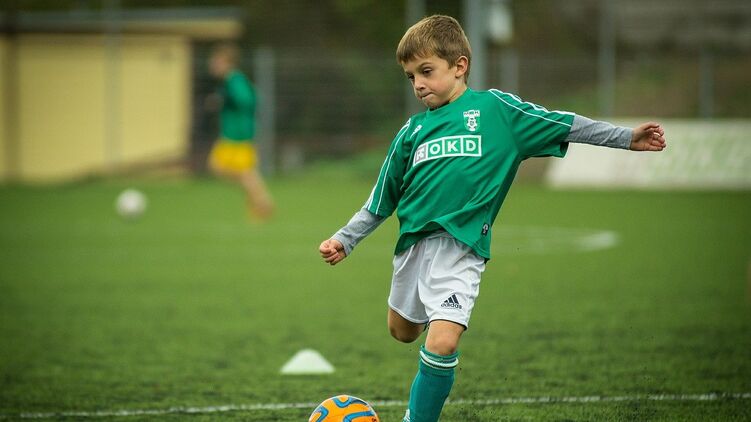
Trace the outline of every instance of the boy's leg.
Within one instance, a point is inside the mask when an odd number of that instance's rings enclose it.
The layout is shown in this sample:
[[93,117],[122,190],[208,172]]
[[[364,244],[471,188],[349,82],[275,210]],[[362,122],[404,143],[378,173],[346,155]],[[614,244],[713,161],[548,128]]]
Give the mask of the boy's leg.
[[417,323],[407,320],[389,307],[388,314],[388,327],[392,337],[401,342],[410,343],[416,340],[424,332],[426,325],[425,323]]
[[444,403],[450,392],[454,381],[454,370],[458,363],[458,344],[465,327],[454,322],[442,320],[435,320],[430,323],[426,343],[421,349],[420,354],[419,368],[411,387],[408,411],[403,422],[435,422],[439,419]]
[[416,340],[425,330],[426,325],[429,320],[419,296],[418,283],[420,276],[420,267],[423,245],[418,243],[407,250],[395,256],[393,262],[394,270],[388,302],[388,326],[391,336],[401,342],[410,343]]
[[240,182],[246,193],[249,203],[249,207],[256,215],[262,219],[268,219],[273,213],[273,203],[267,189],[263,179],[256,167],[240,173]]
[[453,385],[455,368],[458,364],[458,346],[460,339],[468,324],[475,301],[478,294],[481,275],[485,267],[484,259],[475,254],[471,249],[446,233],[439,233],[425,239],[425,257],[418,282],[419,296],[430,321],[427,337],[425,345],[420,351],[419,369],[411,388],[408,413],[404,420],[410,422],[438,422],[444,403]]
[[429,352],[440,355],[450,355],[456,353],[461,336],[465,330],[465,327],[455,322],[444,320],[436,320],[431,322],[426,341],[425,347]]

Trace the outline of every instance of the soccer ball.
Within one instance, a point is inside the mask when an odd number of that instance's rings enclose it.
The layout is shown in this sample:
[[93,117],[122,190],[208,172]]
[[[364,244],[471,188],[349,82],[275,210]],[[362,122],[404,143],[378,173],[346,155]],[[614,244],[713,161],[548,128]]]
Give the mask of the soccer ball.
[[145,211],[147,203],[145,195],[136,189],[126,189],[118,195],[115,205],[116,211],[122,218],[129,219],[134,219],[140,216]]
[[322,402],[313,412],[309,418],[309,422],[380,422],[379,418],[371,406],[363,400],[353,396],[345,395],[339,395],[328,399]]

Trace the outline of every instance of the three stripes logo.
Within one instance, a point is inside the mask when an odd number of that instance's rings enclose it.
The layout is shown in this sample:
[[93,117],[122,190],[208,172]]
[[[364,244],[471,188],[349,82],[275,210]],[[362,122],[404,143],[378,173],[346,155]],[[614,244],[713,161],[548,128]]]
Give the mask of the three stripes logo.
[[455,294],[453,294],[445,300],[441,305],[442,308],[447,308],[462,309],[462,307],[459,303],[457,298]]

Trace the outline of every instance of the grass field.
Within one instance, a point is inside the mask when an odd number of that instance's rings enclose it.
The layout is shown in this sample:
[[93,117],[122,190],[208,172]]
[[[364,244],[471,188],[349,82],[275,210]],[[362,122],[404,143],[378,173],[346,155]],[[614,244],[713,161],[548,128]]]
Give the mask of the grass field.
[[[269,225],[248,224],[239,191],[214,180],[100,181],[53,188],[0,187],[0,419],[17,419],[24,412],[63,412],[166,409],[175,406],[204,406],[318,402],[337,393],[350,393],[372,401],[405,400],[417,362],[417,344],[401,345],[389,337],[385,324],[386,305],[397,226],[392,218],[335,269],[322,264],[317,253],[317,244],[345,222],[369,194],[371,178],[339,165],[272,181],[280,213]],[[461,343],[462,359],[451,398],[468,400],[598,396],[624,399],[549,403],[448,404],[442,421],[557,420],[751,420],[751,396],[705,400],[648,400],[645,396],[751,393],[751,300],[749,289],[751,253],[751,193],[549,191],[535,186],[515,185],[496,224],[492,259],[488,264],[471,327]],[[100,419],[133,420],[190,420],[303,421],[313,409],[303,408],[232,410],[220,413],[105,416]],[[299,348],[317,348],[337,369],[333,375],[292,377],[277,374],[280,368]],[[133,185],[149,196],[149,210],[141,220],[127,223],[116,217],[112,202],[119,191]],[[578,247],[580,237],[606,229],[616,246],[594,250]],[[403,405],[377,407],[384,422],[401,421]],[[48,419],[81,419],[59,415]]]

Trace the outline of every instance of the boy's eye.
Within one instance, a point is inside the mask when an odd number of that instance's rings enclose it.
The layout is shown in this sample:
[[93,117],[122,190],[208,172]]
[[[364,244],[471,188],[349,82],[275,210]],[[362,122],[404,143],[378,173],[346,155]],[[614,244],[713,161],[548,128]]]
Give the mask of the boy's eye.
[[413,74],[407,74],[406,76],[408,80],[413,81],[414,81],[414,77],[415,78]]
[[423,69],[422,73],[427,76],[428,75],[431,73],[432,69],[428,68],[427,69]]

